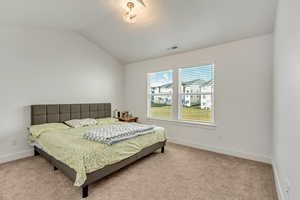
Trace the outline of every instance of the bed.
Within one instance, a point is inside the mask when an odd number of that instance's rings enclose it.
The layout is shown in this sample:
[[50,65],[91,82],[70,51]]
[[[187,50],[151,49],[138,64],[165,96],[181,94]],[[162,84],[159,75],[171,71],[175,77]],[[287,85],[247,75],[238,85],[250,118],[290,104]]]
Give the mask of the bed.
[[[47,159],[53,165],[55,170],[59,169],[61,171],[74,182],[74,185],[82,188],[82,197],[85,198],[88,196],[88,186],[93,183],[146,156],[159,149],[164,153],[164,148],[166,144],[166,139],[164,129],[160,127],[154,128],[154,133],[136,137],[111,145],[107,145],[87,140],[82,138],[82,134],[90,128],[88,127],[76,128],[56,129],[45,131],[36,138],[30,138],[34,148],[34,156],[40,155]],[[94,118],[99,120],[99,126],[108,126],[115,123],[124,123],[115,121],[111,118],[111,103],[99,103],[97,104],[67,104],[45,105],[31,105],[31,125],[57,124],[61,127],[63,122],[72,119]]]

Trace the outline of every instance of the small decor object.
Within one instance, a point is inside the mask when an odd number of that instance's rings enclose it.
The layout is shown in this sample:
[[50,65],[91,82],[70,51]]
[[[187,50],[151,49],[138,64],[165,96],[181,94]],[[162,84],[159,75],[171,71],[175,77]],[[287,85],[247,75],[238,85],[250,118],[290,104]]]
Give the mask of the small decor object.
[[128,111],[124,111],[124,113],[123,111],[121,117],[124,118],[128,118],[129,116],[129,112]]
[[127,111],[123,111],[125,112],[122,112],[120,117],[119,118],[118,117],[119,121],[126,122],[137,122],[138,118],[137,117],[133,117],[132,112]]
[[119,121],[126,122],[137,122],[138,121],[138,117],[130,117],[124,118],[120,117],[119,120]]

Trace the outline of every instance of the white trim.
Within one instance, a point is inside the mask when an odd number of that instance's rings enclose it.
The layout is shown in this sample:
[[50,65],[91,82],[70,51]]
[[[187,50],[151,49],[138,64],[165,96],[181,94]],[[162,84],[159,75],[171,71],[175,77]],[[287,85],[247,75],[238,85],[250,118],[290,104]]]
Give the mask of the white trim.
[[269,164],[272,164],[272,159],[269,157],[262,155],[257,155],[249,153],[237,151],[228,150],[205,145],[200,144],[196,144],[192,142],[181,140],[180,140],[173,138],[168,138],[168,141],[174,143],[192,147],[195,148],[209,151],[219,153],[228,155],[245,159],[252,160]]
[[150,93],[152,92],[149,92],[149,86],[150,82],[149,79],[151,74],[149,73],[147,73],[146,75],[147,81],[146,79],[147,83],[146,88],[146,93],[147,97],[146,102],[147,110],[146,108],[147,116],[151,115],[150,114],[150,110],[149,112],[150,108],[149,110],[150,103],[149,99],[151,98],[151,94]]
[[33,156],[33,149],[27,149],[29,150],[25,150],[14,153],[7,154],[5,155],[1,155],[0,158],[0,164],[5,163],[11,161],[17,160],[19,159],[28,157]]
[[215,106],[216,108],[215,102],[216,104],[215,99],[215,94],[216,82],[215,67],[215,63],[212,63],[213,66],[211,67],[213,68],[212,71],[213,75],[212,73],[213,81],[213,91],[211,91],[212,93],[212,109],[211,113],[212,112],[211,116],[212,118],[212,122],[215,123],[216,123],[215,114]]
[[147,120],[150,121],[156,120],[161,121],[171,122],[176,124],[185,125],[183,124],[190,125],[205,126],[216,127],[216,124],[214,123],[193,121],[189,120],[191,121],[178,120],[168,119],[152,118],[149,118],[148,116]]
[[[177,119],[175,120],[179,119],[179,114],[180,110],[179,105],[180,97],[178,92],[173,92],[175,91],[179,91],[180,87],[178,83],[179,83],[179,72],[178,70],[174,70],[173,73],[173,88],[172,92],[173,90],[172,103],[172,119]],[[174,106],[175,105],[177,106]]]
[[180,68],[176,70],[177,72],[177,103],[176,101],[177,105],[177,113],[176,120],[181,120],[182,108],[182,102],[181,89],[182,81],[181,76],[182,72],[182,68]]
[[272,164],[273,168],[274,179],[276,187],[277,197],[278,195],[278,200],[286,200],[285,195],[284,197],[284,193],[282,189],[283,187],[281,186],[283,186],[280,182],[279,173],[278,168],[275,161],[273,160]]

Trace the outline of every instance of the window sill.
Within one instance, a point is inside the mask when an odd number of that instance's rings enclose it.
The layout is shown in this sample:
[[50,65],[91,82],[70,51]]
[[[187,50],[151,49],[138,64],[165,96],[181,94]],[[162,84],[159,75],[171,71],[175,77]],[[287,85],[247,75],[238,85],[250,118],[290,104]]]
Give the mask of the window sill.
[[155,118],[151,118],[147,117],[147,120],[152,121],[154,120],[155,121],[169,122],[183,125],[201,126],[210,127],[216,127],[216,124],[214,123],[199,122],[193,121],[187,121],[179,120],[165,119]]

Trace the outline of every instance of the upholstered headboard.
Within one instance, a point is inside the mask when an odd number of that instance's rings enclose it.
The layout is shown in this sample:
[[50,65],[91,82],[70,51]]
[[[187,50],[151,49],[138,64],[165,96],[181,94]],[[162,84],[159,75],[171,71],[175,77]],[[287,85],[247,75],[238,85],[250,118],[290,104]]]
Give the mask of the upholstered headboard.
[[100,118],[111,117],[111,104],[109,103],[100,103],[96,104],[60,104],[38,105],[31,105],[31,125],[36,125],[40,124],[49,123],[63,122],[67,120],[75,119],[92,118]]

